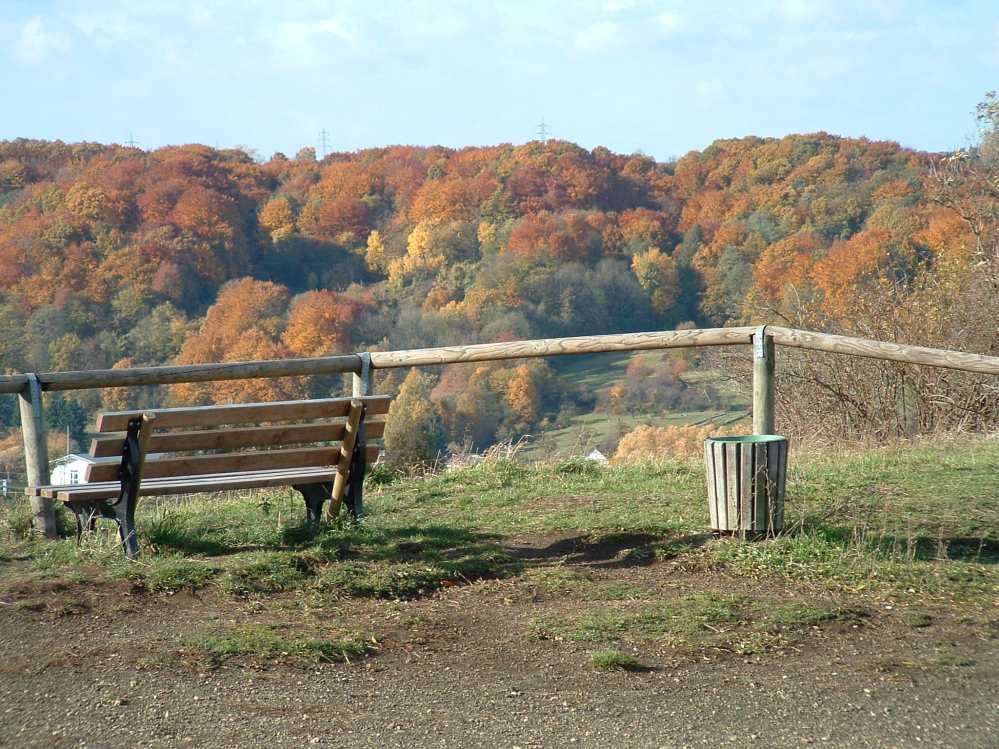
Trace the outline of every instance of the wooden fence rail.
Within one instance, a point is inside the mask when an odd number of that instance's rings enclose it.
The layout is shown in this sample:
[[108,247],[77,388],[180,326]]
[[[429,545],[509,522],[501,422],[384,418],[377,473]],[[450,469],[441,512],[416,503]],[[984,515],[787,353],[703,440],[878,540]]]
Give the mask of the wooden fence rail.
[[[688,347],[746,345],[753,344],[753,430],[760,435],[774,432],[774,374],[776,345],[987,374],[999,375],[999,357],[972,353],[915,346],[766,325],[758,327],[735,327],[571,337],[342,355],[312,358],[131,368],[68,372],[31,373],[0,376],[0,393],[19,395],[27,474],[32,485],[49,482],[45,424],[40,392],[52,391],[263,378],[353,373],[353,394],[370,394],[372,369],[438,365],[605,352],[651,350]],[[56,533],[52,500],[37,497],[32,500],[36,526],[48,535]]]
[[905,363],[987,374],[999,375],[999,357],[949,350],[893,343],[861,338],[805,331],[774,326],[766,326],[767,334],[772,335],[776,344],[797,348]]
[[[52,391],[231,380],[332,374],[346,372],[361,372],[361,355],[346,355],[312,358],[148,367],[41,373],[36,374],[42,390]],[[0,376],[0,393],[21,393],[27,385],[28,374]]]

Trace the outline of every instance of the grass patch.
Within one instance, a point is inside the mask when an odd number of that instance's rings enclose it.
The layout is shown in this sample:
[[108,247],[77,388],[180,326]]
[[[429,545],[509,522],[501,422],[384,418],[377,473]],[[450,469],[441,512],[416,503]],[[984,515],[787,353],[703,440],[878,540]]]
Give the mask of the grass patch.
[[253,626],[240,628],[223,634],[203,634],[182,639],[182,646],[215,665],[221,664],[234,657],[247,657],[256,660],[292,659],[309,661],[346,662],[367,655],[375,646],[375,640],[355,632],[345,633],[336,633],[320,638],[295,638],[278,632],[276,627]]
[[592,667],[599,670],[612,671],[622,670],[627,671],[634,671],[639,670],[643,667],[638,660],[632,655],[615,650],[598,650],[591,654],[589,661]]
[[915,628],[925,628],[931,626],[934,622],[933,617],[923,612],[905,612],[902,616],[903,622],[909,626]]
[[640,599],[647,598],[655,593],[651,588],[618,581],[596,581],[591,574],[581,572],[564,567],[535,567],[526,571],[523,576],[524,581],[539,594],[550,596],[571,596],[588,600],[602,600],[606,601]]
[[529,569],[524,573],[523,578],[533,589],[540,593],[551,595],[574,593],[593,584],[591,576],[569,568],[560,566],[552,567],[534,567]]
[[910,676],[919,672],[926,672],[944,669],[966,668],[975,665],[975,661],[967,656],[957,653],[943,653],[935,656],[914,658],[879,658],[870,663],[868,667],[879,673],[888,674],[897,674],[903,676]]
[[443,587],[513,574],[518,568],[489,535],[435,522],[420,526],[377,522],[329,524],[316,527],[302,522],[301,502],[291,506],[280,493],[264,502],[259,498],[222,502],[207,501],[157,507],[141,506],[137,518],[143,555],[137,563],[124,558],[110,524],[101,524],[97,533],[84,538],[81,546],[69,539],[53,542],[32,539],[22,543],[22,548],[40,578],[74,576],[84,581],[126,579],[153,592],[212,587],[230,596],[251,597],[286,593],[331,595],[336,598],[360,597],[409,598],[431,593]]
[[347,561],[325,567],[317,578],[316,588],[321,592],[343,598],[366,597],[401,599],[421,596],[451,585],[473,582],[485,578],[506,576],[510,565],[509,558],[503,553],[496,551],[487,554],[464,555],[454,558],[440,557],[434,560],[413,561],[395,560],[391,563],[368,561]]
[[184,589],[195,590],[204,586],[218,574],[219,566],[197,560],[192,560],[180,557],[157,560],[145,574],[143,578],[147,586],[153,591],[178,591]]
[[46,601],[39,599],[24,599],[14,603],[15,609],[26,611],[39,612],[45,610],[47,606]]
[[815,602],[790,602],[721,594],[697,593],[677,598],[663,605],[638,609],[601,609],[585,611],[569,616],[539,617],[530,624],[531,635],[541,639],[589,641],[605,641],[625,639],[656,639],[674,647],[696,649],[721,649],[744,653],[758,652],[782,641],[786,633],[822,622],[849,616],[850,612],[833,606]]
[[219,586],[224,592],[242,596],[277,593],[297,588],[312,574],[311,567],[303,554],[285,551],[255,551],[240,555],[228,563],[219,580]]
[[713,544],[710,550],[714,563],[739,575],[771,579],[775,577],[794,582],[806,581],[822,583],[833,589],[854,593],[900,594],[915,593],[928,598],[968,601],[988,593],[996,585],[997,577],[994,565],[948,560],[929,560],[916,558],[909,553],[888,547],[877,538],[860,533],[851,534],[828,528],[801,529],[765,543],[750,544],[727,542]]

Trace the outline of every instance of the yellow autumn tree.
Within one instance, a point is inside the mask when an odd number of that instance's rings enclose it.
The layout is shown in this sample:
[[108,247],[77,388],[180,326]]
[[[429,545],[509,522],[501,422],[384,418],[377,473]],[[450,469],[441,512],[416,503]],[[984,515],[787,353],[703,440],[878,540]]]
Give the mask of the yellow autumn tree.
[[65,200],[67,208],[76,215],[86,219],[96,220],[104,217],[108,206],[108,199],[106,194],[103,190],[83,184],[77,183],[67,191]]
[[373,230],[369,235],[366,243],[365,254],[365,262],[371,270],[384,272],[387,266],[386,249],[379,230]]
[[506,399],[510,408],[524,424],[531,424],[535,422],[538,416],[540,405],[539,391],[531,368],[526,363],[514,369],[512,376],[507,380],[505,390]]
[[636,254],[632,260],[632,269],[639,283],[649,296],[653,308],[659,312],[663,312],[673,307],[678,299],[679,289],[678,269],[674,260],[657,248],[653,247],[642,253]]
[[407,251],[405,255],[390,262],[388,266],[388,277],[393,283],[400,284],[418,271],[437,272],[447,263],[461,260],[472,256],[478,248],[478,240],[476,226],[458,221],[440,222],[430,219],[424,219],[417,224],[410,233],[407,242]]
[[270,200],[262,207],[258,215],[259,225],[271,233],[272,239],[276,241],[290,233],[294,230],[295,214],[291,201],[286,197],[278,197]]

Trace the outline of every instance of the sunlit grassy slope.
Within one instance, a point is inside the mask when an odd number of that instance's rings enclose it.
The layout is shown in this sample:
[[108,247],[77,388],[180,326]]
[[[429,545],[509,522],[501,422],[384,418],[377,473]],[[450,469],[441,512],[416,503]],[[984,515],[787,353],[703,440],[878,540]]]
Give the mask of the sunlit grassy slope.
[[[687,372],[683,378],[691,383],[714,384],[718,390],[717,402],[707,409],[690,411],[616,416],[600,411],[575,416],[565,425],[558,428],[538,430],[526,443],[523,453],[528,458],[550,457],[553,453],[565,457],[584,455],[594,448],[641,425],[668,426],[715,424],[721,426],[735,426],[750,423],[749,401],[728,383],[721,382],[718,372],[696,369]],[[557,372],[570,383],[595,396],[604,393],[614,385],[625,380],[628,364],[636,357],[659,357],[661,352],[610,352],[606,353],[564,357],[551,361]]]
[[112,539],[99,536],[78,548],[72,539],[52,543],[17,540],[15,531],[27,509],[23,506],[5,509],[5,558],[28,557],[39,575],[76,574],[131,577],[155,588],[215,586],[224,591],[246,594],[305,589],[342,596],[406,596],[438,587],[445,582],[523,573],[523,566],[506,552],[512,539],[572,532],[596,540],[626,533],[639,539],[631,553],[664,559],[685,556],[734,574],[776,576],[840,589],[919,590],[934,595],[964,597],[980,594],[996,584],[996,563],[999,559],[999,438],[867,451],[848,455],[794,455],[789,468],[786,533],[776,540],[754,544],[713,540],[705,534],[708,520],[702,466],[697,462],[620,465],[602,469],[582,460],[526,466],[503,458],[479,466],[420,478],[392,478],[381,472],[370,476],[365,522],[311,528],[303,524],[303,503],[289,489],[241,499],[143,502],[137,520],[144,552],[141,564],[125,563]]

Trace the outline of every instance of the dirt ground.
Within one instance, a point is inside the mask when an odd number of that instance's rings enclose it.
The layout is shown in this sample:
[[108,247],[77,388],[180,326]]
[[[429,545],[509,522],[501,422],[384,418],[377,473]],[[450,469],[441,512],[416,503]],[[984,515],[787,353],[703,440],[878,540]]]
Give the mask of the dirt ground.
[[[540,595],[515,580],[492,580],[447,588],[432,596],[411,601],[351,600],[304,614],[298,601],[239,599],[214,592],[155,594],[133,589],[126,583],[97,586],[80,581],[18,587],[19,561],[2,566],[7,583],[0,605],[0,747],[276,747],[320,746],[379,747],[668,747],[701,746],[999,747],[999,661],[993,624],[944,609],[919,626],[909,626],[875,604],[852,619],[811,626],[788,645],[755,655],[672,647],[659,641],[617,642],[618,648],[635,652],[643,667],[637,671],[597,671],[588,664],[595,643],[530,638],[528,625],[538,614],[564,610],[573,603]],[[197,657],[181,644],[190,633],[248,622],[294,621],[303,617],[322,622],[325,617],[378,635],[372,655],[346,663],[240,657],[216,664]],[[572,554],[572,545],[547,539],[516,544],[510,551],[525,558],[561,554],[564,562],[607,579],[654,586],[661,590],[705,590],[706,574],[657,563],[615,566],[613,558]],[[761,584],[714,580],[713,586]]]

